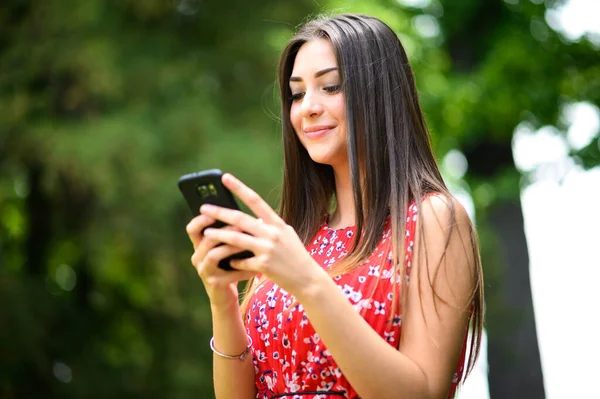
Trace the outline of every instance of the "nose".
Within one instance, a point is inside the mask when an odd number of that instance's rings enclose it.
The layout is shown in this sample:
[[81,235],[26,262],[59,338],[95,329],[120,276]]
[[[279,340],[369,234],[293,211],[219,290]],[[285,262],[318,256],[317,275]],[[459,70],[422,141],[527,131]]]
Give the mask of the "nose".
[[307,118],[317,116],[323,113],[323,103],[319,100],[319,96],[311,93],[306,93],[302,100],[301,109],[301,113],[303,117]]

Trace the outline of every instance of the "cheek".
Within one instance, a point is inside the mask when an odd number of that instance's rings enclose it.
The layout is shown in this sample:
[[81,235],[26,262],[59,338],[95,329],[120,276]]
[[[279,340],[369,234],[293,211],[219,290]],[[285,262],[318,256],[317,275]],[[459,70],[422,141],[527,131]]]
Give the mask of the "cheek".
[[332,109],[335,110],[335,116],[337,120],[341,123],[345,124],[346,115],[345,102],[343,95],[340,93],[339,95],[335,96],[334,101],[332,104]]
[[290,109],[290,120],[293,127],[296,133],[297,133],[301,130],[301,126],[302,116],[301,118],[299,107],[294,103],[293,103]]

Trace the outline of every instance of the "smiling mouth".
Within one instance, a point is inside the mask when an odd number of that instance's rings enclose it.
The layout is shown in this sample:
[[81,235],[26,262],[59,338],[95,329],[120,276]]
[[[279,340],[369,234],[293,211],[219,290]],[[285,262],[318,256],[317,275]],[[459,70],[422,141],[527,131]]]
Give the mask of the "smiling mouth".
[[304,131],[305,135],[308,139],[316,139],[321,137],[325,135],[331,130],[335,127],[331,126],[323,126],[321,127],[309,128]]

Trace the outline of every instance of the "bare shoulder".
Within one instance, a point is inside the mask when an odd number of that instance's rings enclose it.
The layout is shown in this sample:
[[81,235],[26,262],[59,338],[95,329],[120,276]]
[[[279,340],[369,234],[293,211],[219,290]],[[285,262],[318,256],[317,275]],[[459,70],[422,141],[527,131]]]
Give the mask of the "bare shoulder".
[[418,267],[427,269],[430,276],[444,276],[445,278],[434,281],[438,293],[443,295],[444,291],[454,293],[462,287],[464,294],[469,293],[474,282],[477,252],[474,228],[467,212],[457,199],[451,195],[433,194],[424,199],[421,206],[420,226],[417,230],[416,238],[418,250],[416,255],[420,261]]
[[426,229],[431,229],[440,231],[446,231],[457,226],[471,230],[471,221],[467,212],[460,202],[454,196],[437,193],[429,195],[422,201],[421,208],[422,217],[421,221]]

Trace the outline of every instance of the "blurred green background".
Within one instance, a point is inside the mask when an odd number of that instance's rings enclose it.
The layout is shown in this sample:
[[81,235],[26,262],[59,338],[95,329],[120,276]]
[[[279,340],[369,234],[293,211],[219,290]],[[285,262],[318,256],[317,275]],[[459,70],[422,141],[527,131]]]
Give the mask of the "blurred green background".
[[[486,278],[491,397],[506,397],[510,381],[519,384],[525,369],[531,398],[543,396],[527,266],[528,258],[519,199],[520,188],[531,177],[516,170],[511,148],[514,128],[524,121],[534,128],[551,124],[564,133],[568,127],[560,112],[566,104],[582,101],[600,105],[600,47],[586,38],[569,40],[548,26],[548,12],[562,3],[558,1],[434,0],[311,1],[122,0],[46,1],[5,0],[0,8],[0,398],[211,398],[210,311],[203,287],[189,261],[192,249],[184,230],[190,213],[175,186],[181,174],[214,167],[234,173],[276,206],[282,169],[278,102],[275,87],[275,70],[279,52],[301,22],[321,12],[360,12],[380,17],[396,30],[409,54],[438,157],[453,151],[468,160],[467,175],[443,168],[450,184],[471,194],[475,205]],[[588,146],[570,151],[577,164],[589,168],[600,164],[600,151],[596,137]]]

